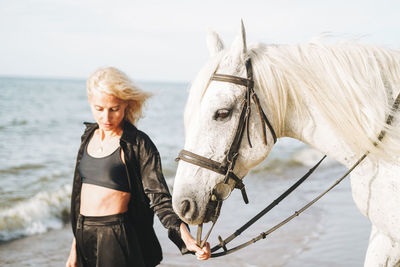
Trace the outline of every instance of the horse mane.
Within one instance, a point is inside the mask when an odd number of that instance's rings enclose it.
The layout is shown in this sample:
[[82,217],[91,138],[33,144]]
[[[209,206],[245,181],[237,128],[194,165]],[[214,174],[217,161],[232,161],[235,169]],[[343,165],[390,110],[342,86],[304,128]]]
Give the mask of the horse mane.
[[[341,137],[355,154],[359,156],[369,150],[371,156],[375,155],[375,159],[398,160],[400,153],[400,121],[395,119],[392,125],[386,125],[386,119],[390,113],[399,118],[400,112],[393,114],[392,107],[395,99],[400,91],[400,51],[393,50],[370,45],[364,45],[348,41],[331,44],[316,41],[308,43],[291,45],[272,45],[258,44],[249,46],[248,55],[252,60],[256,89],[262,102],[263,98],[274,112],[268,115],[273,123],[277,136],[282,136],[283,128],[289,106],[297,111],[298,118],[292,119],[300,119],[308,115],[307,105],[312,104],[326,120],[334,131],[336,135]],[[191,85],[184,115],[185,132],[187,132],[191,119],[198,114],[198,109],[211,77],[221,63],[231,59],[229,49],[222,51],[210,60],[201,70]],[[377,137],[383,129],[387,133],[382,141],[378,141]],[[303,99],[306,94],[308,99]],[[236,60],[231,64],[237,64]]]
[[[287,109],[290,104],[298,113],[298,120],[309,112],[305,105],[312,103],[313,107],[317,109],[336,132],[349,146],[355,154],[361,155],[368,151],[377,158],[390,159],[398,159],[400,152],[400,124],[398,120],[391,125],[386,125],[386,119],[388,115],[393,113],[392,106],[397,95],[400,91],[400,51],[392,50],[369,45],[363,45],[352,42],[343,42],[335,44],[324,44],[320,42],[313,42],[297,45],[267,45],[259,44],[252,47],[249,51],[249,55],[252,60],[256,84],[261,92],[260,98],[266,99],[274,112],[270,116],[275,125],[278,136],[282,134]],[[381,130],[386,130],[386,137],[380,143],[377,138]],[[393,115],[398,117],[399,112]],[[373,145],[378,142],[378,146]]]

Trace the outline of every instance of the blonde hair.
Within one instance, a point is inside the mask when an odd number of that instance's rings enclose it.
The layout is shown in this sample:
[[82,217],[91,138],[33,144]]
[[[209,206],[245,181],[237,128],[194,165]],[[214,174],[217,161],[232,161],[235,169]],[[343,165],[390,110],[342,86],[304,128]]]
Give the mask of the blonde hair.
[[145,102],[151,95],[151,93],[145,92],[132,82],[125,73],[113,67],[105,67],[97,70],[87,79],[87,92],[88,98],[94,92],[101,92],[112,95],[124,101],[127,101],[128,105],[125,111],[125,119],[134,124],[143,116],[143,107]]

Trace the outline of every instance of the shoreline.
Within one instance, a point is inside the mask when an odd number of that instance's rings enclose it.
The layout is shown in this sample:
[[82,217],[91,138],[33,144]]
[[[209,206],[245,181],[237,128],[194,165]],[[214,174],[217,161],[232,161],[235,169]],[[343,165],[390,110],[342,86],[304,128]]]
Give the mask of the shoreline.
[[63,228],[51,230],[45,233],[29,236],[5,242],[0,245],[0,265],[5,266],[9,265],[14,266],[41,266],[45,267],[64,266],[68,257],[72,241],[73,236],[70,224],[66,224]]

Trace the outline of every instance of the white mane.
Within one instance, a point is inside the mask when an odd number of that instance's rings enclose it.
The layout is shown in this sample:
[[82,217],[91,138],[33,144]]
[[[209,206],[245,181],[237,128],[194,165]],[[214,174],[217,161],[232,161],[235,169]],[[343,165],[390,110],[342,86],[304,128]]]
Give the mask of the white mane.
[[[360,155],[368,151],[381,158],[390,159],[400,156],[400,123],[395,122],[393,126],[388,126],[385,122],[395,99],[400,91],[400,52],[398,51],[348,42],[336,44],[325,44],[314,42],[297,45],[265,45],[259,44],[249,49],[248,55],[252,60],[256,85],[261,101],[267,101],[274,113],[269,115],[275,125],[277,135],[281,136],[286,115],[287,105],[293,105],[298,112],[300,118],[308,113],[303,98],[304,92],[311,98],[306,101],[312,104],[326,119],[333,127],[337,135],[342,137],[355,153]],[[223,50],[204,67],[192,84],[185,112],[185,130],[189,127],[190,118],[194,115],[208,85],[211,76],[215,71],[222,60],[229,59],[229,50]],[[386,136],[378,146],[374,146],[378,135],[383,128],[386,132]],[[289,104],[289,98],[294,100]]]
[[[249,53],[253,63],[256,83],[258,88],[262,88],[269,104],[273,105],[272,120],[279,125],[276,130],[279,136],[282,129],[282,124],[285,120],[287,105],[295,105],[295,110],[298,110],[299,118],[305,113],[303,96],[305,91],[310,98],[306,101],[312,104],[326,119],[333,127],[338,135],[345,140],[355,153],[360,155],[368,151],[377,156],[387,159],[397,157],[400,153],[400,125],[397,121],[397,126],[388,126],[385,122],[400,89],[400,52],[376,47],[347,42],[348,43],[333,44],[311,43],[296,45],[285,45],[273,46],[259,45],[251,49]],[[373,143],[377,141],[377,136],[383,128],[387,132],[385,137],[376,148]],[[294,102],[287,103],[290,95]]]

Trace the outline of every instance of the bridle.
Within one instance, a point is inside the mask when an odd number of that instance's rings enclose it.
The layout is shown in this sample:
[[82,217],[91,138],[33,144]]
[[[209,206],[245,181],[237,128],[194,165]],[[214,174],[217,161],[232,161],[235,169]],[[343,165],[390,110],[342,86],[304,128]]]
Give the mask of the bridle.
[[228,151],[225,156],[225,158],[222,162],[218,162],[205,157],[183,149],[180,152],[176,160],[181,160],[203,168],[205,168],[225,176],[223,182],[218,184],[214,187],[211,199],[213,201],[225,200],[231,191],[229,184],[228,185],[229,180],[233,180],[234,188],[240,189],[242,194],[243,199],[246,204],[248,203],[248,199],[242,179],[235,175],[233,171],[239,154],[239,150],[244,133],[246,130],[248,142],[251,148],[252,146],[249,133],[249,121],[251,113],[251,100],[252,98],[257,107],[262,125],[263,135],[263,140],[266,146],[267,144],[266,129],[265,125],[267,125],[270,131],[275,143],[277,139],[275,131],[261,107],[259,99],[254,90],[253,70],[252,69],[251,59],[248,59],[245,64],[247,73],[247,78],[230,75],[214,73],[211,77],[210,81],[215,81],[226,82],[245,86],[247,90],[246,90],[238,124],[232,141]]
[[[267,125],[276,144],[277,138],[275,131],[261,107],[258,97],[254,90],[254,84],[251,60],[249,59],[245,62],[247,74],[247,78],[230,75],[214,73],[210,80],[226,82],[241,85],[247,88],[238,124],[233,140],[224,160],[220,162],[215,161],[189,151],[182,149],[176,160],[181,160],[203,168],[205,168],[225,176],[224,180],[214,186],[207,209],[209,211],[213,210],[214,212],[211,218],[212,224],[210,229],[203,240],[201,240],[202,230],[202,224],[198,225],[197,238],[197,242],[200,247],[204,246],[218,218],[222,203],[230,194],[232,190],[229,184],[229,180],[233,180],[234,184],[234,188],[240,189],[245,203],[248,204],[248,198],[242,180],[233,173],[234,168],[239,152],[240,145],[245,131],[247,132],[248,144],[252,147],[250,139],[248,124],[251,112],[251,98],[257,107],[260,116],[263,133],[263,141],[267,146],[266,129],[265,125]],[[212,248],[210,252],[215,252],[221,248],[225,251],[212,254],[211,257],[217,257],[229,254],[265,238],[270,234],[301,214],[335,187],[342,181],[369,155],[368,151],[357,160],[350,169],[332,185],[327,189],[294,213],[276,225],[266,231],[261,233],[256,237],[231,249],[227,249],[226,245],[239,235],[278,204],[292,192],[310,176],[326,157],[325,156],[303,176],[265,208],[227,238],[223,239],[218,235],[219,244]],[[394,102],[392,108],[393,113],[388,115],[386,119],[386,124],[391,125],[394,118],[394,113],[397,112],[400,106],[400,92]],[[377,137],[378,141],[382,141],[387,132],[383,129]],[[374,142],[374,146],[378,146],[378,142]]]
[[[212,191],[209,203],[214,203],[208,208],[215,210],[211,220],[214,224],[217,220],[222,203],[230,194],[232,190],[229,181],[233,180],[233,188],[240,189],[242,194],[243,200],[247,205],[248,199],[242,179],[235,175],[233,171],[239,154],[239,150],[243,137],[245,131],[246,131],[248,143],[252,147],[249,131],[249,121],[251,113],[251,99],[257,107],[262,127],[264,145],[267,145],[266,126],[268,127],[275,143],[278,140],[276,134],[270,122],[264,112],[262,108],[258,97],[254,90],[254,83],[251,59],[250,58],[245,62],[247,78],[224,74],[219,74],[215,73],[211,76],[210,81],[227,82],[247,87],[237,127],[232,141],[228,151],[225,156],[225,158],[221,163],[186,150],[182,149],[179,154],[176,160],[181,160],[200,167],[205,168],[225,176],[222,182],[215,185]],[[199,226],[198,237],[199,233],[201,238],[201,226]],[[205,243],[206,238],[202,241],[197,243]],[[211,232],[212,226],[209,233]]]

